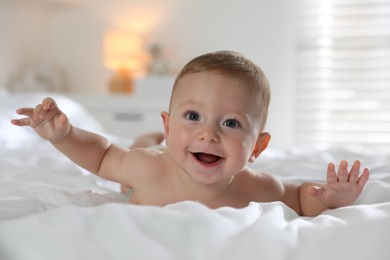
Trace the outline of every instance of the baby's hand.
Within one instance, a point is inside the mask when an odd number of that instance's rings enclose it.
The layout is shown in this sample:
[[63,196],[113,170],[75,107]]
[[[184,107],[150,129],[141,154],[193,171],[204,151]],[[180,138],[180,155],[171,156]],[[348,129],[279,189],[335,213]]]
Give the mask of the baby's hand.
[[309,194],[315,197],[323,203],[326,207],[331,208],[335,208],[349,205],[353,203],[358,198],[364,187],[369,177],[369,171],[366,167],[362,173],[359,177],[360,169],[360,161],[356,160],[353,165],[350,171],[348,173],[348,162],[344,160],[341,161],[337,174],[335,170],[335,166],[333,163],[329,163],[327,173],[327,183],[321,187],[311,186],[308,189]]
[[69,121],[65,114],[59,109],[55,101],[51,98],[45,98],[40,105],[39,103],[35,108],[20,108],[16,110],[16,114],[27,116],[27,117],[19,119],[15,119],[11,120],[12,124],[20,126],[29,126],[35,130],[38,135],[47,140],[54,142],[62,139],[68,134],[70,130],[70,126]]

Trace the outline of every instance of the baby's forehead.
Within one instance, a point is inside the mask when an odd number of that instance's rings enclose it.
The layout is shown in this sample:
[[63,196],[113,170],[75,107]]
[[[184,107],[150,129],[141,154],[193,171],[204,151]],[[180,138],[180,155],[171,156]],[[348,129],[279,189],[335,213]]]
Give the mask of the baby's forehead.
[[213,84],[207,84],[209,83],[217,78],[225,80],[229,82],[234,82],[234,85],[237,86],[237,90],[243,93],[253,93],[259,90],[256,87],[254,82],[245,77],[241,75],[230,74],[226,71],[214,70],[211,71],[205,71],[190,73],[183,75],[177,79],[173,87],[172,94],[179,89],[185,89],[190,87],[194,88],[194,84],[189,84],[195,82],[193,81],[198,81],[206,84],[211,88],[213,87]]
[[[206,97],[213,95],[213,93],[218,95],[217,98],[227,102],[239,102],[242,107],[247,108],[248,105],[256,111],[261,112],[261,96],[258,92],[256,93],[255,87],[251,86],[251,83],[244,79],[218,73],[218,78],[223,80],[216,84],[218,85],[214,85],[215,81],[210,83],[206,80],[214,81],[215,77],[208,77],[211,73],[192,73],[184,76],[176,82],[171,98],[171,103],[181,103],[183,98],[192,100],[196,99],[198,84],[204,86],[198,88],[206,89]],[[213,87],[220,89],[215,92],[213,91]],[[223,79],[227,79],[228,81],[224,83]],[[223,91],[226,86],[226,92]],[[205,95],[203,91],[203,97]]]

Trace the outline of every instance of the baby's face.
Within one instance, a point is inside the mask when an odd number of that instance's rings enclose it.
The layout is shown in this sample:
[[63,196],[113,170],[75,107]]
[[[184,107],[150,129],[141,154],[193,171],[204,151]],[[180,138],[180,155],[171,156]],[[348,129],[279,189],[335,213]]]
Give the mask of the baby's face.
[[231,177],[243,169],[252,154],[257,139],[260,133],[259,119],[255,99],[244,84],[246,83],[240,79],[213,72],[201,72],[186,75],[177,82],[177,87],[172,97],[170,113],[164,123],[166,132],[167,144],[177,166],[197,181],[206,184],[212,184]]

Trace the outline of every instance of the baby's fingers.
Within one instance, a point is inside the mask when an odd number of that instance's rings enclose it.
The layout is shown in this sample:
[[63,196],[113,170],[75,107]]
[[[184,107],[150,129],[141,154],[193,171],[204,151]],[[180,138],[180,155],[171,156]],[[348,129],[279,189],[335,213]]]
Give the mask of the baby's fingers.
[[352,167],[351,168],[349,175],[348,181],[354,183],[356,183],[358,179],[359,175],[360,169],[361,164],[359,160],[355,160],[355,161]]
[[30,126],[31,122],[31,119],[29,118],[23,118],[21,119],[13,119],[12,118],[11,123],[18,126]]
[[41,104],[39,104],[34,108],[32,117],[34,121],[35,120],[39,120],[44,116],[48,114],[52,111],[54,111],[57,107],[56,103],[55,102],[52,98],[48,97],[43,100]]
[[365,168],[363,171],[362,175],[359,177],[357,182],[360,187],[364,187],[369,178],[369,169]]
[[330,183],[336,183],[338,181],[335,169],[335,167],[334,163],[330,163],[328,164],[327,177],[327,182]]
[[46,98],[42,101],[42,108],[45,112],[46,111],[48,110],[56,107],[56,103],[52,98],[48,97]]
[[26,116],[31,118],[33,114],[34,109],[32,108],[20,108],[16,110],[16,112],[17,114]]
[[31,124],[31,119],[33,115],[34,111],[34,109],[32,108],[20,108],[16,110],[16,113],[20,115],[27,116],[27,118],[16,119],[12,119],[11,122],[13,124],[19,126],[30,126]]
[[338,180],[341,182],[347,182],[348,180],[348,162],[346,160],[342,160],[340,163],[338,171]]
[[320,199],[322,198],[321,195],[322,195],[321,192],[321,188],[317,186],[310,186],[307,188],[307,192],[311,195],[315,197]]
[[33,112],[32,119],[38,121],[41,117],[42,116],[47,112],[43,110],[42,105],[43,104],[39,104],[34,108]]

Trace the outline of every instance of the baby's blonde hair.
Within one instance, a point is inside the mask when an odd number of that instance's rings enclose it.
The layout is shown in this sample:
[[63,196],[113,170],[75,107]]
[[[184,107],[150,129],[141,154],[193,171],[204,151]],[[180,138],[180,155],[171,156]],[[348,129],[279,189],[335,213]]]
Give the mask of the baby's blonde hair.
[[239,53],[231,51],[220,51],[216,52],[208,53],[197,57],[193,59],[185,65],[176,77],[172,91],[171,100],[174,93],[177,88],[179,80],[188,74],[203,72],[218,72],[230,77],[237,77],[248,83],[249,90],[255,95],[260,111],[259,110],[260,122],[260,129],[263,130],[265,126],[268,114],[268,109],[270,101],[270,89],[268,80],[262,70],[254,63]]

